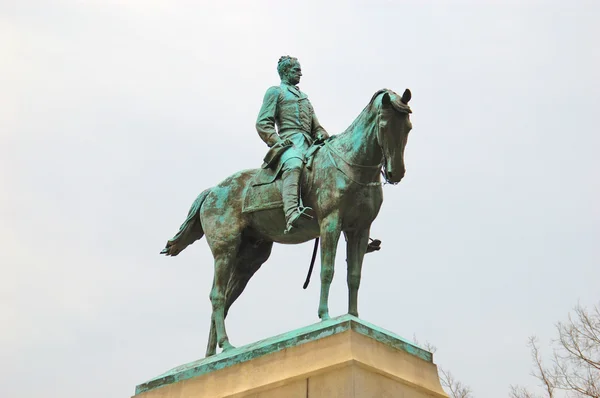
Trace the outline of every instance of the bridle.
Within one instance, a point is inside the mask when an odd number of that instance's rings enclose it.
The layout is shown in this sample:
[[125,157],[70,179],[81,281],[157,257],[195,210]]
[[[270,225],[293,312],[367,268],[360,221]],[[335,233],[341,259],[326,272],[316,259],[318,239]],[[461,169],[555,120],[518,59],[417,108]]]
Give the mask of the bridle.
[[[323,141],[323,145],[329,150],[327,152],[332,162],[336,168],[340,172],[353,182],[363,186],[379,186],[387,184],[395,185],[399,182],[392,182],[387,177],[387,156],[382,143],[383,139],[381,116],[382,111],[379,109],[377,117],[377,133],[376,137],[377,143],[380,148],[382,155],[382,162],[376,165],[361,165],[348,161],[330,142],[335,136]],[[332,154],[351,167],[365,169],[379,170],[385,182],[374,181],[365,183],[357,181],[342,170],[337,164],[333,158]],[[312,257],[306,279],[303,286],[303,290],[307,288],[309,284],[317,254],[319,243],[319,236],[315,240]],[[401,105],[392,101],[391,104],[394,110],[401,113],[410,114],[411,110],[403,101]],[[375,93],[369,105],[371,105],[375,99],[380,94],[389,91],[384,89]]]
[[379,110],[377,118],[378,118],[377,123],[378,127],[377,136],[377,143],[380,148],[383,157],[382,164],[380,164],[380,171],[383,178],[385,182],[381,185],[389,184],[394,185],[398,184],[398,182],[393,182],[388,179],[387,174],[388,176],[387,169],[388,161],[386,153],[382,143],[383,137],[383,127],[381,121],[381,115],[382,111]]
[[[394,182],[389,180],[387,176],[388,172],[387,171],[388,159],[382,143],[383,139],[383,125],[381,119],[382,110],[381,109],[378,111],[377,122],[378,127],[377,136],[377,142],[381,150],[383,159],[379,166],[381,169],[381,174],[385,182],[382,185],[388,184],[392,185],[396,185],[400,182]],[[407,104],[402,103],[403,107],[401,107],[393,101],[389,104],[391,104],[393,110],[399,113],[407,114],[407,115],[411,113],[411,111]]]
[[[381,120],[382,116],[382,110],[379,109],[377,117],[377,129],[376,140],[382,154],[382,162],[376,165],[363,165],[354,163],[347,160],[335,147],[330,144],[330,140],[326,140],[324,144],[329,150],[330,158],[332,162],[338,170],[354,183],[364,186],[379,186],[388,184],[393,185],[399,184],[397,182],[389,181],[387,169],[388,159],[383,144],[384,125]],[[375,181],[368,182],[366,183],[357,181],[350,175],[337,165],[337,164],[331,155],[332,154],[352,168],[366,169],[379,170],[385,182]],[[410,108],[405,104],[400,105],[392,101],[391,104],[393,111],[405,114],[410,114],[411,112]],[[379,94],[387,92],[387,90],[381,90],[375,94],[373,99],[379,95]]]

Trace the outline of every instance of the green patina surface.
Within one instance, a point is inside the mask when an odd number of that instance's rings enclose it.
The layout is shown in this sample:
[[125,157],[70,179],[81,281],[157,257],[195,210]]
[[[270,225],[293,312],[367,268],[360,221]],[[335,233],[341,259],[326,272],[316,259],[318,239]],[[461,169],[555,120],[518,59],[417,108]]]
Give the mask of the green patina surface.
[[181,381],[189,379],[221,369],[251,360],[262,356],[350,330],[374,339],[384,344],[416,356],[428,362],[432,362],[432,354],[399,336],[348,314],[311,325],[241,347],[229,350],[220,354],[189,363],[170,370],[136,387],[136,394]]
[[[214,277],[210,296],[212,311],[206,357],[216,355],[218,346],[228,352],[232,347],[226,329],[225,320],[232,304],[241,296],[249,281],[270,256],[273,244],[299,244],[318,238],[321,246],[319,318],[324,321],[329,319],[329,298],[339,240],[343,233],[346,243],[348,298],[348,313],[358,316],[358,294],[364,257],[374,246],[369,243],[370,230],[383,202],[382,178],[386,183],[398,184],[405,175],[404,152],[411,129],[409,102],[413,94],[407,88],[401,96],[389,89],[378,90],[350,126],[340,134],[330,135],[320,123],[307,95],[298,88],[302,74],[298,58],[283,55],[276,64],[281,84],[267,88],[255,125],[258,135],[269,148],[263,160],[262,168],[238,172],[201,193],[194,202],[185,221],[160,253],[175,257],[188,246],[206,236],[214,261]],[[226,163],[232,154],[225,145],[222,163]],[[205,367],[220,366],[223,357],[218,361],[199,364]],[[212,149],[202,146],[199,155]],[[235,108],[229,114],[235,118]],[[211,174],[217,169],[204,171]],[[264,187],[254,191],[256,185]]]

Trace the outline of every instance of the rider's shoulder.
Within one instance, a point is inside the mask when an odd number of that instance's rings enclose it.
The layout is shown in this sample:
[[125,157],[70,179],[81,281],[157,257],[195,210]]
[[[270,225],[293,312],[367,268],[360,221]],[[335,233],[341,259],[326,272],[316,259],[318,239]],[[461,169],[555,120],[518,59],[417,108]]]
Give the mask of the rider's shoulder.
[[267,90],[264,96],[264,101],[270,101],[268,102],[274,101],[278,101],[281,93],[281,90],[279,86],[272,86],[267,89]]
[[272,86],[268,88],[266,92],[267,95],[279,95],[281,91],[281,87],[279,86]]

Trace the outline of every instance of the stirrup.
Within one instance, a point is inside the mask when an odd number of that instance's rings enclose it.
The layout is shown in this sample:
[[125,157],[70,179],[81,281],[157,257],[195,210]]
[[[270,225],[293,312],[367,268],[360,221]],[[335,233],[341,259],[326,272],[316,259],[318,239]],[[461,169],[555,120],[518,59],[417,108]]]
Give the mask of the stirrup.
[[309,219],[314,219],[311,215],[307,213],[308,210],[312,210],[313,209],[309,207],[305,207],[301,206],[294,210],[294,212],[287,221],[286,226],[284,233],[289,233],[292,229],[296,227],[296,222],[303,216]]
[[369,238],[370,241],[367,246],[366,253],[370,253],[375,251],[379,251],[381,248],[381,241],[378,239],[373,239]]

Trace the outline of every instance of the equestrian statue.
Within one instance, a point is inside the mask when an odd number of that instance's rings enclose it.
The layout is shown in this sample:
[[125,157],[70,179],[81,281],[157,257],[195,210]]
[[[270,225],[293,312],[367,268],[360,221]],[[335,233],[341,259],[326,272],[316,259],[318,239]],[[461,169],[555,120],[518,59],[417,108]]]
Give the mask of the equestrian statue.
[[348,313],[358,317],[358,293],[364,254],[379,249],[379,241],[369,243],[370,227],[383,203],[382,176],[385,183],[397,184],[405,175],[404,151],[411,128],[409,102],[412,94],[407,88],[401,96],[386,88],[377,91],[364,109],[343,133],[330,136],[320,124],[308,97],[297,86],[302,75],[300,64],[296,58],[285,56],[280,58],[277,68],[282,83],[267,90],[256,123],[258,134],[269,147],[261,168],[241,171],[227,178],[219,184],[202,192],[193,203],[186,219],[175,236],[168,241],[161,254],[176,256],[189,245],[205,236],[214,258],[214,277],[211,293],[212,313],[206,357],[216,354],[217,345],[225,351],[232,348],[226,330],[225,321],[229,308],[240,295],[253,275],[270,256],[273,243],[298,244],[315,239],[315,255],[319,237],[321,241],[321,285],[318,315],[321,320],[329,319],[328,298],[333,275],[337,245],[342,231],[345,235],[347,252]]

